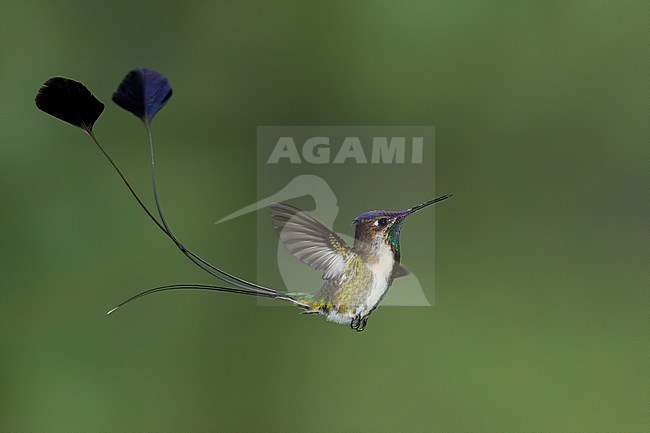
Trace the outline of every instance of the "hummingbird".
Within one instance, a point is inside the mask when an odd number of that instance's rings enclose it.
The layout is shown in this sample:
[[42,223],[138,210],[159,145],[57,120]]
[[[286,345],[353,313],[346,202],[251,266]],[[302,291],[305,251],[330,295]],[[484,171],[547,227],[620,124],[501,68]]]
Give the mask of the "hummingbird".
[[450,198],[450,193],[403,210],[375,210],[362,213],[353,220],[355,235],[353,246],[349,246],[334,232],[303,211],[285,203],[271,204],[271,220],[283,246],[297,259],[323,273],[324,285],[314,293],[284,293],[308,314],[324,315],[331,322],[347,324],[356,331],[364,331],[370,315],[382,301],[395,278],[406,275],[408,271],[401,266],[400,233],[405,219],[421,209]]
[[236,276],[206,261],[183,244],[173,232],[164,214],[160,203],[155,173],[155,160],[151,126],[154,115],[171,99],[172,91],[166,77],[156,71],[140,68],[129,72],[112,98],[115,103],[142,120],[148,133],[153,194],[158,217],[146,206],[118,166],[98,140],[93,131],[93,125],[104,110],[104,105],[81,83],[63,77],[54,77],[45,82],[37,94],[35,102],[39,109],[82,130],[94,143],[113,168],[138,204],[152,221],[193,264],[228,285],[188,284],[176,284],[157,287],[138,293],[106,312],[110,314],[119,308],[141,297],[164,291],[185,289],[217,291],[278,299],[296,305],[303,313],[322,315],[332,322],[348,324],[356,331],[364,331],[370,315],[381,302],[394,280],[408,272],[400,265],[401,256],[399,239],[402,226],[406,218],[424,208],[450,198],[450,193],[401,211],[375,210],[363,213],[354,219],[355,237],[352,248],[339,236],[305,212],[286,203],[275,203],[270,206],[272,223],[282,244],[295,257],[323,274],[324,285],[314,293],[280,291]]
[[349,324],[352,329],[360,332],[365,329],[370,315],[382,301],[395,278],[403,277],[409,272],[401,265],[400,232],[406,218],[426,207],[450,198],[452,194],[446,194],[404,210],[375,210],[362,213],[353,220],[356,232],[352,248],[337,234],[322,224],[306,212],[286,203],[273,203],[270,207],[272,224],[279,236],[279,240],[291,255],[318,271],[322,272],[323,285],[317,292],[285,292],[258,285],[236,278],[236,282],[245,284],[237,288],[196,285],[183,285],[165,286],[147,290],[128,299],[113,309],[109,313],[140,297],[160,291],[190,288],[215,290],[273,298],[289,302],[300,308],[304,314],[324,315],[329,321],[341,324]]

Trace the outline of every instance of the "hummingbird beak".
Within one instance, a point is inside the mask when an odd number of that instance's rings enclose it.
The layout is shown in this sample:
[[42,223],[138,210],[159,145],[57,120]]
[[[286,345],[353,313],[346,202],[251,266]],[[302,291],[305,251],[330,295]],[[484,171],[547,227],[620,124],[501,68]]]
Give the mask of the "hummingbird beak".
[[447,194],[431,200],[417,205],[413,207],[406,212],[404,216],[405,217],[414,213],[426,207],[436,203],[440,202],[449,198],[452,197],[452,194]]

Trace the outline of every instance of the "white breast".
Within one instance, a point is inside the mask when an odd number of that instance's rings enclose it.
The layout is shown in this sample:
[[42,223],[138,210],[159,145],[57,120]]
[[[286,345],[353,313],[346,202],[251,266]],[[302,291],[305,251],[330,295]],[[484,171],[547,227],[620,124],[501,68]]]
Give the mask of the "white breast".
[[395,262],[392,251],[388,248],[382,248],[377,255],[378,259],[372,263],[368,264],[373,276],[373,280],[369,294],[366,300],[366,307],[368,312],[375,308],[389,288],[389,280]]

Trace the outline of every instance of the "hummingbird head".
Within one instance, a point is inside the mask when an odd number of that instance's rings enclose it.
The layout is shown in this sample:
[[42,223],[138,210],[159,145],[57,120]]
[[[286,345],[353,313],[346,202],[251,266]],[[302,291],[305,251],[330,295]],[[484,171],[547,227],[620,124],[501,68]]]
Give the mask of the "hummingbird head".
[[389,245],[395,256],[396,261],[399,261],[399,236],[402,225],[406,217],[426,207],[451,197],[451,193],[420,204],[408,209],[396,211],[386,210],[375,210],[363,213],[354,219],[353,223],[356,227],[355,236],[355,247],[360,250],[373,250],[382,245]]

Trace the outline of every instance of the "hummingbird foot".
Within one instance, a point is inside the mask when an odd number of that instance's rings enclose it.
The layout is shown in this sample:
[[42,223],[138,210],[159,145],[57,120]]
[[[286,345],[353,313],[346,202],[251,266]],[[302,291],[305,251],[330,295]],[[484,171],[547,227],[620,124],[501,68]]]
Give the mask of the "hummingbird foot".
[[352,329],[358,332],[362,332],[365,328],[368,320],[368,316],[362,316],[358,313],[351,321],[350,326]]

